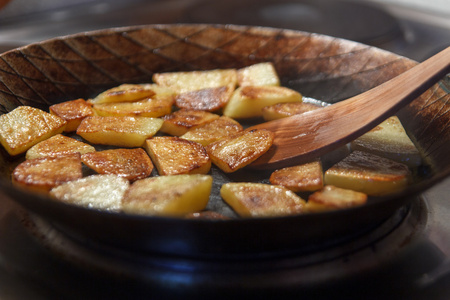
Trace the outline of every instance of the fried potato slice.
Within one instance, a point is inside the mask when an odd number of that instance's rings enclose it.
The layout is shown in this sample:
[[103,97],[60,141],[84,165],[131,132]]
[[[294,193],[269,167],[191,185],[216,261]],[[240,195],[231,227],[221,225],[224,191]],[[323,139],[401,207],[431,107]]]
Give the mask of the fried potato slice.
[[49,106],[49,112],[54,115],[58,116],[63,119],[67,122],[64,132],[71,132],[75,131],[81,122],[85,117],[93,115],[94,113],[91,105],[86,102],[85,100],[80,98],[80,99],[73,100],[60,103]]
[[333,166],[325,172],[324,179],[325,184],[334,186],[346,189],[350,189],[370,195],[378,196],[396,192],[403,190],[407,186],[411,179],[411,173],[409,169],[406,165],[378,156],[360,151],[353,151],[351,154]]
[[152,162],[143,148],[134,148],[132,149],[113,149],[87,153],[81,156],[82,162],[90,168],[100,174],[112,174],[126,179],[132,181],[145,178],[150,176],[154,167]]
[[300,114],[322,108],[321,106],[312,103],[304,102],[290,102],[286,103],[278,103],[270,106],[262,107],[262,115],[265,121],[269,121],[287,117],[293,115]]
[[277,86],[244,86],[236,89],[227,104],[223,110],[223,115],[233,118],[249,118],[262,116],[262,108],[279,103],[292,102],[302,102],[302,95],[296,91],[285,87]]
[[180,136],[184,134],[188,131],[194,128],[201,126],[214,120],[219,118],[219,115],[204,111],[190,110],[186,110],[182,109],[174,112],[170,114],[163,117],[164,122],[160,130],[162,132],[175,136]]
[[183,109],[208,111],[212,112],[220,109],[226,105],[234,92],[235,86],[231,84],[227,85],[229,86],[216,87],[186,92],[179,94],[176,98],[175,102],[177,107]]
[[232,207],[234,211],[242,217],[267,217],[282,216],[303,213],[306,202],[303,199],[291,191],[281,186],[272,185],[260,183],[227,183],[223,185],[220,190],[221,197]]
[[269,179],[271,184],[283,186],[294,192],[311,191],[315,191],[321,189],[323,186],[323,174],[322,165],[319,159],[312,162],[300,165],[289,167],[274,171],[271,175]]
[[403,163],[411,167],[419,166],[422,162],[422,159],[420,153],[407,134],[398,117],[396,116],[392,116],[371,130],[360,137],[354,140],[351,144],[352,149],[369,152],[396,161]]
[[92,175],[86,177],[65,183],[53,188],[50,192],[50,195],[57,200],[67,203],[81,206],[92,209],[96,209],[110,211],[120,211],[122,207],[121,202],[125,192],[129,187],[129,181],[123,178],[113,175]]
[[237,70],[237,78],[239,86],[279,86],[280,82],[279,78],[273,63],[269,62],[262,62],[264,63],[259,63],[246,67]]
[[236,134],[219,140],[210,144],[205,147],[213,163],[223,171],[227,173],[233,172],[246,166],[254,161],[266,152],[271,146],[275,135],[271,132],[266,130],[245,130]]
[[146,89],[152,90],[155,94],[156,95],[150,97],[163,96],[173,96],[177,95],[177,92],[172,89],[171,88],[162,86],[155,83],[147,83],[143,84],[140,84]]
[[225,116],[221,116],[221,117],[199,127],[190,130],[186,133],[181,136],[181,138],[199,143],[205,146],[220,139],[234,134],[242,131],[243,127],[235,120]]
[[93,152],[96,150],[93,146],[70,137],[61,134],[57,134],[48,139],[41,142],[35,145],[29,149],[26,153],[26,159],[31,159],[45,157],[54,157],[68,154],[77,153],[84,154],[89,152]]
[[128,102],[96,103],[92,106],[97,115],[104,116],[123,116],[158,117],[171,113],[173,104],[175,103],[175,99],[176,93],[170,89],[153,84],[143,84],[142,87],[147,90],[152,90],[155,94],[150,97],[145,97],[139,100]]
[[26,152],[30,147],[56,134],[63,132],[67,123],[64,119],[46,112],[39,109],[27,106],[19,106],[12,111],[6,114],[0,115],[0,142],[7,152],[12,156],[14,156]]
[[312,194],[308,197],[308,201],[305,207],[307,212],[321,212],[325,211],[343,209],[356,206],[364,205],[367,201],[367,195],[363,193],[347,189],[344,189],[329,185],[326,185],[323,189]]
[[147,84],[123,84],[107,90],[101,93],[94,98],[88,101],[93,104],[108,103],[137,101],[146,98],[152,97],[155,93],[151,85]]
[[47,192],[52,188],[65,182],[76,180],[82,177],[82,170],[81,157],[80,153],[76,153],[55,157],[46,157],[26,160],[17,166],[12,173],[12,181],[15,185],[39,192]]
[[177,175],[163,176],[148,178],[136,181],[131,186],[127,191],[122,202],[123,211],[127,213],[146,215],[177,216],[183,216],[189,213],[203,210],[209,201],[213,180],[210,175],[193,174],[195,175]]
[[155,135],[162,126],[163,120],[159,118],[133,117],[110,117],[92,116],[84,119],[81,123],[77,130],[77,134],[94,144],[112,145],[122,147],[139,147],[143,146],[146,139]]
[[174,96],[169,95],[165,95],[159,96],[157,95],[150,98],[145,98],[145,99],[133,102],[106,103],[94,104],[93,109],[97,115],[102,116],[124,116],[147,117],[161,117],[167,114],[171,114],[173,103],[174,105],[175,100]]
[[193,174],[205,174],[209,172],[211,165],[211,161],[205,149],[201,144],[176,137],[161,136],[146,140],[145,148],[156,166],[159,174],[164,175]]
[[237,83],[237,73],[236,69],[214,69],[216,70],[197,71],[175,72],[157,73],[153,75],[153,81],[159,85],[164,87],[168,87],[178,93],[183,93],[197,90],[227,86],[231,85],[235,87]]

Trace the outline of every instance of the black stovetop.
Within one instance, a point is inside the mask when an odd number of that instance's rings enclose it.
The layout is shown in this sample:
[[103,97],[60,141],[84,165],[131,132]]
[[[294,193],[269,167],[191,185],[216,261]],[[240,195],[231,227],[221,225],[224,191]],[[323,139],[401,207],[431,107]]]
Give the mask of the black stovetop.
[[[141,254],[119,252],[114,249],[95,247],[77,242],[66,236],[40,218],[28,213],[12,201],[3,198],[0,204],[0,299],[173,299],[198,297],[219,299],[242,296],[249,298],[266,298],[283,297],[289,299],[300,296],[304,299],[353,299],[363,297],[367,299],[449,299],[450,268],[448,236],[440,224],[450,213],[450,209],[443,209],[443,201],[436,198],[433,190],[412,201],[410,205],[401,208],[391,217],[371,231],[353,239],[331,247],[309,253],[282,255],[261,258],[229,259],[189,258],[147,253]],[[448,181],[436,188],[449,191]]]

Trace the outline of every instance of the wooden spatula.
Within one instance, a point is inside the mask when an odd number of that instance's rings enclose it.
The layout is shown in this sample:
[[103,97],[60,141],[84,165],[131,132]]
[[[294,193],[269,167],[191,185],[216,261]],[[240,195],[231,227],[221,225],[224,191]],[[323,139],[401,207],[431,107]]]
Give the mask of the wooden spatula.
[[251,127],[251,129],[266,129],[275,133],[275,138],[273,146],[269,151],[253,163],[252,167],[262,169],[273,169],[306,162],[325,154],[330,151],[346,144],[368,131],[395,113],[401,108],[415,99],[450,72],[450,46],[432,57],[390,80],[368,91],[348,99],[326,107],[306,113],[264,123]]

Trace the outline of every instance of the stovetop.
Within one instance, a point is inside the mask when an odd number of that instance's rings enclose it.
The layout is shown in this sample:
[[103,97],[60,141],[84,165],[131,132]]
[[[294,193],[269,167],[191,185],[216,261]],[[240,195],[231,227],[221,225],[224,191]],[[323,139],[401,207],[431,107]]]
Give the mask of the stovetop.
[[448,299],[450,295],[450,246],[448,242],[448,224],[443,223],[450,214],[446,201],[436,193],[450,191],[449,179],[400,209],[391,217],[368,233],[335,246],[309,253],[282,255],[260,258],[231,259],[188,258],[155,254],[139,255],[80,243],[66,236],[37,216],[31,215],[12,201],[3,198],[0,204],[0,299],[162,299],[172,299],[202,297],[219,299],[246,295],[247,298],[274,297],[295,298],[300,295],[305,299],[329,299],[330,295],[337,299],[352,299],[360,296],[366,299]]
[[[0,299],[39,299],[160,298],[203,297],[226,298],[240,296],[326,299],[330,298],[399,299],[450,299],[450,225],[449,178],[412,201],[410,206],[401,208],[398,212],[370,234],[334,248],[303,255],[294,255],[261,259],[229,261],[188,260],[183,258],[162,256],[134,257],[128,254],[118,254],[107,249],[96,251],[72,241],[38,218],[24,211],[12,201],[0,196]],[[244,0],[214,1],[190,0],[144,1],[140,0],[118,1],[73,0],[69,4],[55,0],[13,0],[0,14],[0,52],[57,36],[104,28],[155,23],[227,23],[281,27],[311,31],[360,41],[420,61],[427,58],[450,44],[450,9],[430,4],[426,10],[417,3],[424,0],[415,0],[416,6],[404,5],[398,0],[350,1],[307,1]],[[341,4],[330,9],[332,2]],[[332,15],[341,14],[341,18],[335,19]],[[303,20],[295,19],[300,14]],[[355,22],[365,25],[354,26]]]

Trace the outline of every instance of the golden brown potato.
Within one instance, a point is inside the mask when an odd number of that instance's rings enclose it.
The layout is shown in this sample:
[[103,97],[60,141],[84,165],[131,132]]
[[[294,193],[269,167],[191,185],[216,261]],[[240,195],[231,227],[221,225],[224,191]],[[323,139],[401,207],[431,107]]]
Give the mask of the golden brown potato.
[[124,102],[102,103],[93,105],[93,109],[97,115],[102,116],[123,116],[146,117],[150,117],[154,118],[161,117],[167,114],[171,114],[172,109],[175,99],[173,95],[155,95],[149,98],[145,98],[141,100],[132,102]]
[[122,85],[109,89],[101,93],[94,98],[89,101],[90,103],[95,104],[105,103],[126,102],[130,102],[137,101],[142,99],[151,97],[155,95],[155,91],[151,87],[151,85],[141,84],[122,84]]
[[123,178],[113,175],[92,175],[62,184],[50,190],[50,195],[54,198],[60,201],[81,206],[88,208],[110,211],[120,211],[122,207],[121,203],[123,196],[129,185],[129,181]]
[[163,117],[164,122],[160,130],[162,132],[175,136],[180,136],[184,134],[188,131],[213,121],[214,120],[219,118],[219,115],[204,111],[190,110],[186,110],[182,109],[174,112],[170,114]]
[[236,89],[231,98],[223,110],[223,115],[233,118],[243,118],[262,117],[262,108],[268,106],[278,103],[293,102],[302,102],[302,95],[296,91],[285,87],[277,86],[244,86]]
[[239,86],[279,86],[280,82],[279,78],[274,66],[272,62],[262,62],[264,63],[259,63],[246,67],[237,70],[237,78]]
[[153,81],[159,85],[164,87],[168,87],[178,93],[183,93],[197,90],[227,86],[231,85],[235,88],[237,81],[237,71],[234,69],[214,69],[216,70],[196,71],[177,72],[157,73],[153,75]]
[[90,152],[94,152],[95,148],[90,145],[70,137],[65,136],[61,134],[58,134],[35,145],[29,149],[26,153],[26,159],[31,159],[45,157],[54,157],[68,154],[77,153],[84,154]]
[[305,201],[290,190],[280,186],[258,183],[227,183],[221,186],[220,193],[225,202],[229,204],[237,214],[243,217],[269,217],[289,215],[302,213],[304,211]]
[[378,156],[360,151],[354,151],[348,156],[333,166],[325,172],[324,181],[325,185],[331,185],[345,189],[349,189],[371,195],[377,196],[397,192],[402,190],[407,186],[411,179],[411,173],[409,169],[406,165]]
[[235,89],[234,85],[230,85],[226,86],[211,88],[207,88],[199,90],[191,91],[179,94],[176,98],[176,106],[182,109],[196,110],[200,110],[213,112],[218,110],[225,106],[228,102]]
[[34,191],[43,192],[47,192],[52,188],[65,182],[76,180],[82,177],[82,170],[81,157],[80,153],[75,153],[56,157],[46,157],[26,160],[17,166],[12,173],[12,182],[17,185]]
[[186,133],[181,136],[181,138],[200,143],[205,146],[220,139],[234,134],[242,131],[243,127],[236,121],[230,118],[225,116],[221,116],[221,117],[199,127],[190,130]]
[[206,149],[213,163],[222,170],[228,173],[236,171],[246,166],[254,161],[266,152],[272,146],[274,135],[272,132],[265,130],[252,130],[250,131],[246,130],[236,134],[219,140],[206,146]]
[[363,193],[347,189],[340,188],[328,185],[321,190],[314,193],[308,197],[308,201],[305,207],[307,212],[320,212],[332,210],[343,209],[356,206],[362,205],[367,202],[367,195]]
[[400,121],[397,116],[392,116],[380,124],[370,131],[353,141],[351,144],[352,149],[368,152],[400,162],[412,167],[419,166],[422,162],[421,155],[407,134]]
[[67,122],[63,119],[59,117],[43,111],[39,109],[27,106],[19,106],[12,111],[6,114],[0,115],[0,142],[7,152],[13,156],[23,153],[36,144],[52,136],[63,132],[66,126]]
[[85,117],[93,115],[94,113],[91,106],[85,100],[80,98],[75,100],[63,102],[61,103],[55,104],[49,107],[49,110],[51,114],[58,116],[63,119],[66,120],[67,124],[64,131],[67,132],[71,132],[75,131],[81,122]]
[[174,175],[153,177],[139,180],[133,183],[126,193],[122,202],[123,212],[144,215],[178,216],[182,217],[189,213],[203,210],[206,206],[209,200],[213,181],[212,177],[208,175],[195,174],[193,175]]
[[294,115],[299,114],[318,109],[323,107],[312,103],[302,102],[289,102],[287,103],[278,103],[270,106],[262,107],[262,114],[263,118],[267,121],[274,120]]
[[132,149],[113,149],[83,154],[81,158],[83,163],[95,171],[100,174],[113,174],[131,181],[145,178],[151,175],[151,173],[154,167],[147,153],[141,148],[136,148]]
[[152,98],[160,96],[171,96],[173,97],[177,95],[177,93],[173,90],[167,87],[162,86],[155,83],[144,83],[146,84],[141,84],[145,89],[149,89],[153,91],[156,94],[153,96],[151,96]]
[[300,165],[289,167],[274,171],[271,175],[269,180],[271,184],[283,186],[295,192],[308,191],[315,191],[321,189],[323,186],[323,175],[322,166],[320,160],[317,160],[312,162]]
[[134,117],[110,117],[92,116],[84,119],[81,123],[77,130],[77,134],[94,144],[112,145],[122,147],[139,147],[143,146],[146,139],[155,135],[162,125],[163,120],[158,118]]
[[205,174],[209,172],[211,165],[211,160],[203,146],[201,144],[176,137],[161,136],[159,137],[155,137],[146,141],[146,145],[145,147],[156,167],[160,175],[194,174]]

